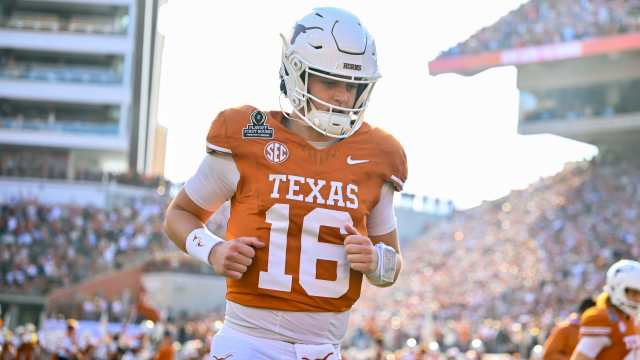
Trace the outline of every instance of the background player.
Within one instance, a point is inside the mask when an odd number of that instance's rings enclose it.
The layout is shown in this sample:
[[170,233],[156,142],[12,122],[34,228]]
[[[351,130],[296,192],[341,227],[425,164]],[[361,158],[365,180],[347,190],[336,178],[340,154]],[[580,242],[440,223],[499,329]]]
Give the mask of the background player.
[[588,309],[595,305],[595,301],[590,297],[583,300],[579,305],[576,313],[572,313],[566,320],[556,326],[552,331],[544,346],[543,360],[565,360],[570,358],[578,342],[581,315]]
[[618,359],[625,360],[640,359],[640,336],[637,332],[635,324],[640,308],[640,263],[632,260],[620,260],[612,265],[607,272],[606,279],[605,292],[598,297],[596,306],[589,309],[582,315],[581,321],[579,342],[571,358],[572,360],[601,359],[613,360]]

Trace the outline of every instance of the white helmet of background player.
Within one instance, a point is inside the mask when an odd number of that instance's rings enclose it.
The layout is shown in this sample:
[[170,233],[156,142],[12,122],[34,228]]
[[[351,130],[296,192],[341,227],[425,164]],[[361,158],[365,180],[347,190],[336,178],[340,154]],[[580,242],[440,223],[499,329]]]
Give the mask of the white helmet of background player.
[[630,316],[637,317],[640,307],[640,303],[630,300],[626,293],[626,289],[632,289],[640,291],[640,262],[629,260],[620,260],[612,265],[607,272],[606,277],[606,283],[604,290],[608,293],[611,303],[619,308]]
[[[327,136],[339,138],[344,138],[354,133],[359,127],[373,87],[379,76],[374,39],[362,25],[357,17],[347,11],[335,8],[317,8],[297,22],[289,40],[282,36],[283,42],[282,63],[280,71],[281,90],[289,100],[295,113],[314,129]],[[356,99],[352,107],[346,108],[327,103],[310,94],[307,87],[309,74],[357,85]],[[327,107],[329,111],[320,111],[312,104],[311,99]]]

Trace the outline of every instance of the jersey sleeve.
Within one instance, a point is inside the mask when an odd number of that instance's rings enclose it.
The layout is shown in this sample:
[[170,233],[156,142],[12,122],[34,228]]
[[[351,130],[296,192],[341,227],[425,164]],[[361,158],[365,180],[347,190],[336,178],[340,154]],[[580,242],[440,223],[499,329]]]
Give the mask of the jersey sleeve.
[[249,123],[251,119],[251,114],[257,110],[255,107],[246,105],[239,107],[226,109],[218,114],[211,124],[207,136],[207,153],[211,153],[215,152],[236,155],[241,148],[240,146],[243,138],[243,130]]
[[408,177],[408,168],[406,155],[404,150],[399,141],[389,134],[385,133],[383,136],[383,140],[381,143],[382,156],[386,157],[385,176],[387,182],[391,183],[396,191],[401,192]]
[[581,318],[580,331],[580,337],[586,337],[601,336],[610,337],[612,333],[611,325],[606,314],[600,311],[591,311],[592,309],[596,310],[594,308],[588,310],[583,314]]
[[571,351],[568,347],[568,340],[567,331],[568,325],[564,324],[554,328],[551,333],[547,340],[544,344],[543,348],[544,350],[542,360],[565,360],[571,356]]
[[229,123],[226,109],[225,111],[220,112],[212,122],[207,135],[207,145],[206,150],[209,154],[217,152],[222,153],[231,154],[234,140],[230,137],[228,129]]

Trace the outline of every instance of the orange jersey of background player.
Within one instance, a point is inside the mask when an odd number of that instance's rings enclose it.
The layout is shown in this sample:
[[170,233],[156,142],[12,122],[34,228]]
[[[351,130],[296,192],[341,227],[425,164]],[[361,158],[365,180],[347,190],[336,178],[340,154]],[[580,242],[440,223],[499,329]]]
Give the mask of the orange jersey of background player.
[[227,299],[246,306],[281,310],[319,312],[340,312],[349,310],[360,294],[362,274],[350,269],[343,246],[345,224],[353,224],[361,234],[367,235],[366,218],[376,204],[382,187],[387,182],[392,183],[397,191],[401,189],[407,176],[406,156],[400,144],[390,135],[365,123],[351,136],[323,149],[317,149],[283,125],[283,114],[277,111],[262,112],[252,107],[246,106],[222,111],[212,123],[207,138],[207,150],[231,154],[240,174],[235,194],[232,198],[226,238],[231,239],[253,235],[268,245],[257,250],[253,263],[239,280],[227,279]]
[[640,359],[640,337],[634,324],[634,320],[623,312],[611,305],[608,301],[608,295],[604,293],[598,297],[596,306],[589,309],[581,316],[580,338],[592,336],[606,337],[610,340],[610,345],[603,348],[595,359],[609,360],[618,359],[623,360]]
[[578,342],[580,325],[579,316],[576,314],[572,314],[572,316],[567,320],[557,325],[553,330],[544,345],[544,349],[543,360],[565,360],[570,358]]

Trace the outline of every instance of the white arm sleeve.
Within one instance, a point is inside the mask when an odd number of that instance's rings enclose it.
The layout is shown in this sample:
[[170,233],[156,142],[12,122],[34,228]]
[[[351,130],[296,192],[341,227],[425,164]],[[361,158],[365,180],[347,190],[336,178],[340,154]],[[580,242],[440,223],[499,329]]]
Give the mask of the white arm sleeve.
[[380,192],[379,201],[371,211],[367,220],[367,227],[368,235],[373,236],[388,234],[396,228],[396,218],[393,205],[394,193],[394,187],[389,183],[385,183],[382,187]]
[[231,156],[223,154],[214,153],[205,156],[196,172],[186,183],[184,187],[187,194],[196,204],[204,209],[211,211],[215,211],[226,201],[232,197],[236,190],[239,177],[239,172]]
[[582,353],[590,358],[595,359],[596,357],[601,351],[604,348],[611,345],[611,340],[606,336],[584,336],[586,337],[581,337],[579,343],[578,343],[574,352]]

